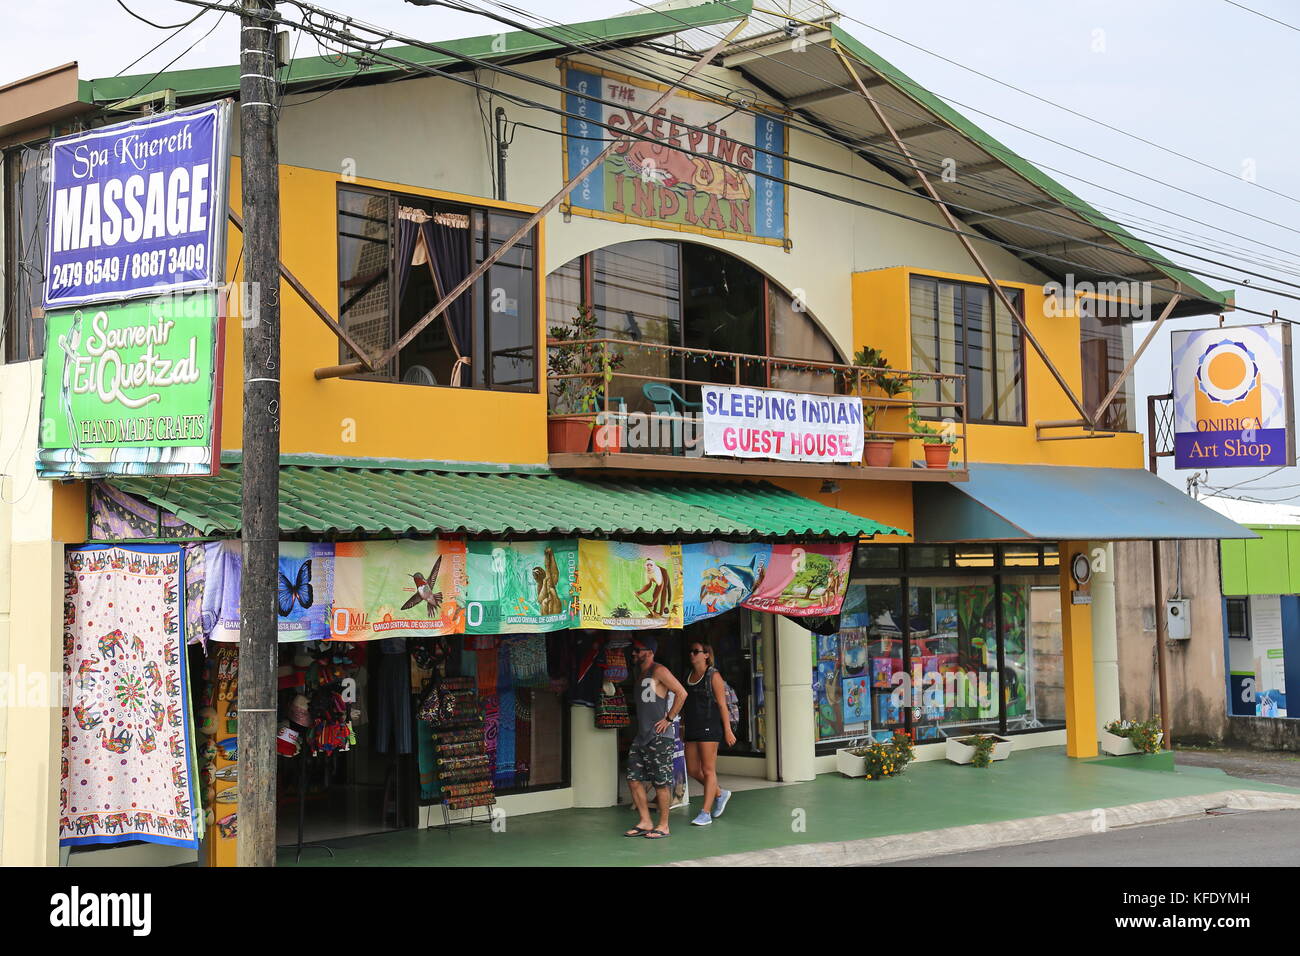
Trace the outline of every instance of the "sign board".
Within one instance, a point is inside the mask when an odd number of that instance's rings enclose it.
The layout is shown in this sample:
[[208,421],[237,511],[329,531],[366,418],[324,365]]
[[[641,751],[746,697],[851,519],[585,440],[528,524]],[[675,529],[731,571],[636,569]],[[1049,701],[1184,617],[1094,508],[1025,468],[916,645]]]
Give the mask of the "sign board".
[[214,474],[218,461],[221,366],[221,295],[215,289],[48,313],[37,471],[44,478],[83,478],[110,475],[204,476]]
[[1295,465],[1290,326],[1280,322],[1260,325],[1176,331],[1171,334],[1174,407],[1175,468],[1188,469]]
[[220,285],[224,270],[224,240],[226,233],[230,100],[195,108],[157,115],[52,140],[44,305],[46,310]]
[[669,88],[590,67],[569,65],[564,69],[566,124],[564,173],[566,181],[581,172],[606,146],[611,135],[622,140],[602,164],[574,187],[565,209],[577,214],[777,245],[785,243],[787,197],[784,183],[786,128],[779,114],[754,113],[735,102],[707,98],[683,91],[674,93],[651,117],[643,113]]
[[847,463],[862,461],[864,430],[862,400],[857,397],[796,393],[731,386],[703,385],[701,389],[704,450],[705,455],[740,458],[765,458],[790,461]]

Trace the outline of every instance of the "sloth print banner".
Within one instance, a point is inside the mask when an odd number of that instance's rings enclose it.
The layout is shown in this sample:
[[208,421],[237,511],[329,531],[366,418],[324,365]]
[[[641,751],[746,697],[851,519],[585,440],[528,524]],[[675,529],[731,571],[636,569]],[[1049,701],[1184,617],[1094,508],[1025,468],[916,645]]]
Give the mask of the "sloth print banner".
[[467,549],[466,634],[497,634],[545,632],[569,628],[576,623],[575,597],[578,561],[577,541],[470,542]]

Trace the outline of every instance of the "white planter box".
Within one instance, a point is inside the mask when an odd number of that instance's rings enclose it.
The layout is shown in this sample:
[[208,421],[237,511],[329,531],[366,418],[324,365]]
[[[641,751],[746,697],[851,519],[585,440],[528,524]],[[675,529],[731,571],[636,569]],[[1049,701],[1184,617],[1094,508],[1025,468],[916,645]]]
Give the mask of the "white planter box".
[[[945,742],[945,755],[947,760],[960,765],[971,764],[975,751],[974,746],[963,743],[964,737],[948,737]],[[995,741],[991,756],[992,761],[1003,760],[1010,756],[1013,748],[1012,740],[994,735],[985,735],[992,736]]]
[[[1102,751],[1107,754],[1117,756],[1135,754],[1140,752],[1128,738],[1102,731],[1100,742]],[[1163,733],[1160,733],[1157,739],[1159,743],[1163,740]]]
[[854,748],[840,749],[836,751],[837,770],[843,775],[849,777],[866,777],[866,758],[853,755],[849,749],[861,749],[855,746]]

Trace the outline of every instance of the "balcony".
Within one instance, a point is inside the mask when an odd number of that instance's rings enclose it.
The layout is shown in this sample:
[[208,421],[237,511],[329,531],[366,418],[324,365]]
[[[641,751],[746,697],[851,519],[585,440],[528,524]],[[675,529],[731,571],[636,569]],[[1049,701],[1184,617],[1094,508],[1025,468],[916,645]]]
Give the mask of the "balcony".
[[[548,341],[550,466],[558,470],[594,469],[844,480],[967,481],[967,416],[964,377],[733,352],[714,351],[605,337]],[[760,393],[793,393],[813,399],[829,395],[861,398],[863,439],[894,443],[891,451],[883,445],[884,461],[841,463],[785,460],[774,457],[733,457],[704,453],[704,425],[701,396],[704,386],[742,387]],[[922,456],[924,432],[953,446],[949,467],[926,467]],[[568,444],[558,437],[563,428],[571,429]]]

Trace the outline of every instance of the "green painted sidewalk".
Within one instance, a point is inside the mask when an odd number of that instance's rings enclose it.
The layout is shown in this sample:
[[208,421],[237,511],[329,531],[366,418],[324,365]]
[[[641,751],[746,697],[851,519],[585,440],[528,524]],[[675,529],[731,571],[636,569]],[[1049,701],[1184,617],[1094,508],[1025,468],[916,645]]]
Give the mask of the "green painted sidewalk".
[[[721,818],[703,829],[688,824],[700,805],[672,812],[672,837],[656,841],[621,836],[636,820],[629,807],[564,810],[507,818],[504,832],[494,832],[487,825],[440,830],[410,830],[329,842],[335,858],[313,849],[305,850],[301,866],[632,866],[680,861],[800,844],[845,841],[1118,806],[1240,789],[1296,794],[1299,790],[1233,778],[1216,769],[1193,767],[1164,770],[1168,763],[1158,758],[1122,758],[1133,762],[1070,760],[1061,747],[1022,751],[984,770],[933,761],[911,765],[901,777],[871,782],[827,773],[808,783],[737,792]],[[293,852],[281,851],[279,865],[293,866]]]

